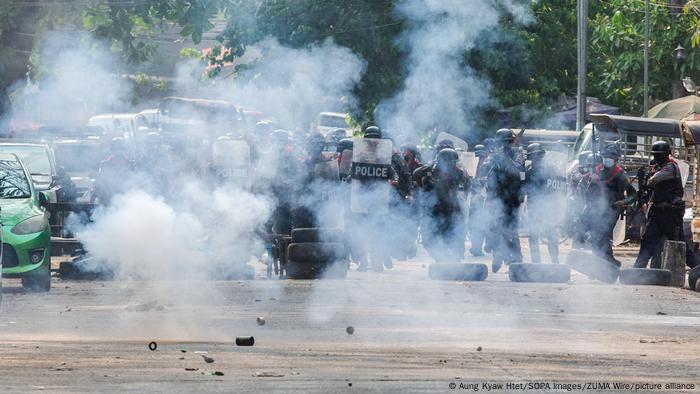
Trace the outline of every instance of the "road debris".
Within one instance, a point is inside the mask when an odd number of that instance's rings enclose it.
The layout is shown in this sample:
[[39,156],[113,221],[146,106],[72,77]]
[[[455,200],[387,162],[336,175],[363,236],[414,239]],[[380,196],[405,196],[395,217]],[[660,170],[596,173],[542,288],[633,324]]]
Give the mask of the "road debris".
[[666,315],[668,314],[663,312],[659,311],[661,312],[657,312],[657,315]]
[[184,349],[180,349],[180,352],[185,353],[188,351]]
[[155,341],[151,341],[148,345],[148,347],[151,351],[155,351],[157,348],[157,343]]
[[224,376],[224,373],[220,371],[207,371],[209,372],[202,371],[201,373],[202,375],[219,376]]
[[354,328],[352,326],[348,326],[346,329],[346,333],[350,335],[353,335],[354,333]]
[[265,325],[266,321],[264,317],[260,316],[256,318],[256,321],[259,326],[261,326]]
[[236,338],[235,342],[237,346],[253,346],[254,344],[254,337],[250,336],[244,336],[242,337],[236,337]]
[[185,371],[197,371],[200,369],[196,368],[185,368]]
[[475,349],[480,352],[481,350],[482,352],[482,347],[480,346],[479,346]]
[[283,377],[286,375],[272,372],[258,372],[254,375],[252,376],[257,377]]
[[163,310],[165,306],[161,305],[158,305],[157,301],[154,301],[156,300],[145,303],[135,304],[131,304],[127,305],[125,309],[128,311],[132,312],[136,311],[140,312],[145,311],[149,311],[155,309],[159,310]]
[[206,363],[214,363],[215,360],[212,358],[205,355],[201,355],[201,356]]

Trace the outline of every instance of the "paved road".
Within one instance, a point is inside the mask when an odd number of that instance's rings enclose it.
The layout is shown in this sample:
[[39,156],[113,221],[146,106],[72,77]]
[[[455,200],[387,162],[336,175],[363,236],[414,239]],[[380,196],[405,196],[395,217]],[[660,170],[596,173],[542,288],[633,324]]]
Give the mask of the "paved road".
[[[136,392],[252,391],[391,392],[450,391],[450,383],[470,389],[476,382],[480,392],[489,392],[483,384],[548,382],[551,392],[567,392],[554,389],[553,384],[613,383],[662,384],[700,384],[700,294],[685,289],[597,284],[574,272],[570,284],[521,284],[509,282],[505,273],[491,274],[485,283],[428,281],[427,268],[420,257],[381,274],[351,272],[346,280],[305,281],[269,280],[213,282],[73,281],[55,279],[51,294],[25,294],[15,281],[6,281],[0,313],[0,392],[52,391]],[[254,347],[239,347],[234,344],[235,336],[254,335]],[[491,392],[517,391],[517,386],[504,386]],[[205,352],[216,361],[208,365],[198,352]],[[260,327],[255,321],[257,316],[265,316],[266,324]],[[158,349],[150,352],[147,343],[156,340]],[[604,385],[591,391],[609,392]],[[348,326],[355,328],[352,336],[345,332]],[[678,392],[682,389],[643,391]],[[223,377],[210,374],[215,371],[223,372]]]

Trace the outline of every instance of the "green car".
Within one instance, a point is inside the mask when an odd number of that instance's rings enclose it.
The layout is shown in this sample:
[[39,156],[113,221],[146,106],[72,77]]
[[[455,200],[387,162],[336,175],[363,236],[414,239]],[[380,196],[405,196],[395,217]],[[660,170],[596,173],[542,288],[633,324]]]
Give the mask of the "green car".
[[50,228],[48,222],[48,214],[42,205],[48,201],[47,196],[36,191],[29,172],[17,155],[10,153],[0,153],[0,221],[2,225],[2,237],[4,242],[2,252],[2,276],[12,278],[21,277],[22,286],[32,291],[45,292],[50,291],[50,257],[51,247]]

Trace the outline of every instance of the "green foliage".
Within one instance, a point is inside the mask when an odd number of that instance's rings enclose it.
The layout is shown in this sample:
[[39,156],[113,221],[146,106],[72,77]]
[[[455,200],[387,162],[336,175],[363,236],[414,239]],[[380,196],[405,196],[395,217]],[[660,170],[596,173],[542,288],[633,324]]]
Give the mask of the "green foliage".
[[[643,55],[644,33],[644,3],[636,1],[611,0],[601,3],[601,9],[591,19],[592,34],[590,45],[588,68],[588,80],[591,85],[590,92],[608,103],[618,106],[625,112],[639,113],[643,112]],[[680,79],[681,75],[698,72],[700,68],[700,57],[690,50],[687,57],[680,65],[672,56],[673,49],[679,44],[690,48],[697,22],[695,15],[684,13],[672,16],[664,0],[652,0],[650,9],[649,78],[650,102],[672,99],[672,84]]]
[[353,92],[358,99],[361,113],[352,115],[360,118],[371,120],[374,107],[383,99],[389,97],[400,87],[403,80],[402,67],[404,56],[395,43],[403,28],[402,20],[397,20],[393,12],[394,1],[358,0],[349,1],[339,0],[270,0],[266,1],[232,0],[226,14],[228,22],[227,28],[220,38],[224,46],[231,49],[221,59],[211,59],[220,65],[241,56],[247,47],[268,36],[276,37],[283,45],[298,48],[319,44],[330,37],[339,45],[347,47],[364,59],[367,64],[367,69],[362,79]]

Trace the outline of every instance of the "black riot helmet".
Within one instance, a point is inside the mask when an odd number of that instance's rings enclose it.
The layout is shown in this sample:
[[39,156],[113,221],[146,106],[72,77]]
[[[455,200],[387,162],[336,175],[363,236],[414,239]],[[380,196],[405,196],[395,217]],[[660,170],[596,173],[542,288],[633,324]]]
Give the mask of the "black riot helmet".
[[440,169],[444,169],[446,170],[452,168],[456,165],[459,160],[459,154],[453,149],[449,148],[445,148],[438,152],[436,160],[437,164]]
[[382,138],[382,134],[380,129],[376,126],[368,126],[365,130],[364,137],[367,138],[371,138],[378,139]]
[[533,161],[538,160],[543,158],[546,152],[544,150],[539,143],[532,143],[527,146],[526,153],[528,159]]
[[507,129],[503,128],[505,129],[500,129],[496,132],[495,139],[503,145],[512,144],[515,140],[515,135],[511,129]]
[[453,149],[454,151],[454,144],[452,140],[446,139],[442,139],[444,140],[439,141],[436,146],[436,152],[440,153],[439,152],[444,149]]
[[671,147],[667,141],[656,141],[652,146],[651,150],[655,163],[662,164],[668,161],[668,158],[671,153]]
[[342,153],[346,150],[352,150],[353,148],[353,140],[350,138],[346,138],[339,140],[336,146],[336,151],[337,153],[342,155]]
[[584,151],[579,154],[578,159],[578,168],[580,173],[585,173],[589,172],[591,168],[594,165],[593,160],[593,152],[589,151]]
[[621,153],[619,145],[615,143],[612,143],[605,146],[601,153],[602,158],[607,158],[618,159],[621,155]]

